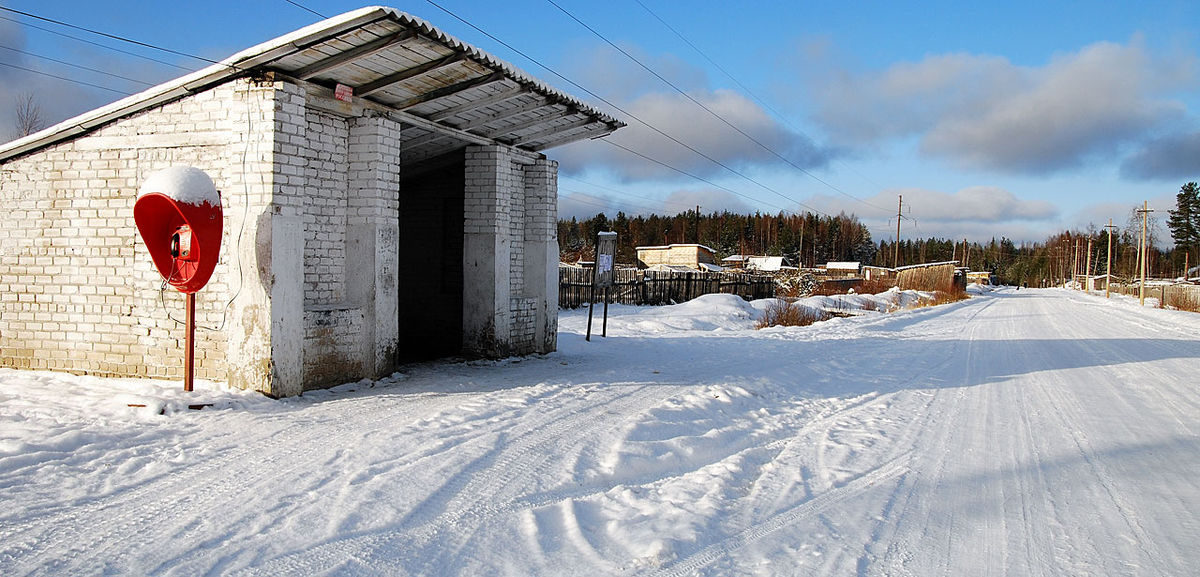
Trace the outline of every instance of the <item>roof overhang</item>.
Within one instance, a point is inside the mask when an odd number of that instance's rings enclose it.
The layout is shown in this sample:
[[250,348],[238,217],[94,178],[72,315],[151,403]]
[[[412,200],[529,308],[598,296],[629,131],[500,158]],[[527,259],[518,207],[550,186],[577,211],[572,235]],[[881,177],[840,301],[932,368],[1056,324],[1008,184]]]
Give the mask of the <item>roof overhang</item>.
[[339,85],[350,87],[357,107],[383,111],[405,125],[400,146],[406,162],[439,156],[470,143],[496,143],[535,153],[574,141],[605,136],[626,124],[540,81],[509,64],[452,37],[423,20],[389,7],[367,7],[331,18],[238,53],[217,64],[76,117],[29,136],[0,146],[0,162],[94,130],[115,120],[200,92],[235,78],[271,74],[332,91]]

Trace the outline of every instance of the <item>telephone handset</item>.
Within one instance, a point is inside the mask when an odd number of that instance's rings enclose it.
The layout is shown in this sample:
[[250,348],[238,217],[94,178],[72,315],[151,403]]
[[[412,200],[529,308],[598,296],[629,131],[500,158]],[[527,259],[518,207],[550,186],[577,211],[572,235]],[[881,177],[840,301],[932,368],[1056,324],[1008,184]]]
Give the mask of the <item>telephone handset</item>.
[[170,244],[170,254],[175,260],[190,261],[196,261],[197,250],[193,250],[192,233],[191,228],[187,225],[181,225],[175,231],[172,236]]

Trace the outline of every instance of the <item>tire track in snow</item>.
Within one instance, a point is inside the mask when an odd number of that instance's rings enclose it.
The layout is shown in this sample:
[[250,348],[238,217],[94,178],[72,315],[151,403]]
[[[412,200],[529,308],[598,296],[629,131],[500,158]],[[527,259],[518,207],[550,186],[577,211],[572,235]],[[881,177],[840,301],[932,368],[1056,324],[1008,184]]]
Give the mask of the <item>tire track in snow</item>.
[[[950,540],[956,536],[958,519],[952,515],[946,527],[932,528],[930,507],[927,494],[942,494],[939,489],[946,477],[947,465],[955,459],[953,443],[959,433],[968,386],[974,385],[972,363],[977,318],[997,304],[993,298],[967,300],[954,312],[966,317],[955,324],[969,327],[966,337],[953,340],[953,348],[936,367],[924,374],[946,375],[953,365],[960,368],[959,376],[944,386],[933,391],[921,411],[920,425],[906,429],[905,446],[914,453],[909,467],[915,474],[905,475],[888,498],[856,563],[855,570],[860,577],[867,575],[876,563],[882,564],[884,574],[919,575],[928,573],[927,568],[914,573],[909,567],[920,553],[923,557],[939,559],[944,573],[950,562],[948,554],[952,549]],[[918,543],[913,543],[900,533],[914,515],[921,525]],[[943,544],[946,550],[940,554],[930,551],[927,536],[943,530],[948,540]],[[883,547],[881,553],[874,550]]]
[[835,489],[825,492],[781,512],[753,527],[741,531],[719,542],[712,544],[689,556],[648,574],[655,577],[680,577],[691,574],[715,561],[803,519],[810,518],[859,495],[870,489],[877,483],[900,477],[908,470],[908,458],[902,456],[864,474]]
[[[1091,443],[1086,424],[1081,419],[1082,408],[1073,396],[1066,394],[1071,386],[1056,371],[1046,376],[1049,381],[1043,386],[1042,391],[1057,416],[1063,433],[1072,441],[1074,449],[1082,461],[1092,473],[1106,497],[1123,521],[1143,559],[1148,560],[1158,574],[1171,573],[1162,563],[1162,555],[1156,544],[1143,527],[1134,507],[1122,495],[1115,480]],[[1103,324],[1090,323],[1086,328],[1075,325],[1059,325],[1054,328],[1064,341],[1087,338],[1112,327],[1112,319],[1108,318]],[[1090,354],[1098,362],[1093,366],[1116,365],[1140,361],[1129,352],[1113,348],[1105,352],[1110,355],[1102,357],[1096,351],[1085,351],[1081,346],[1078,355]],[[1144,317],[1138,317],[1134,323],[1144,328]],[[1117,393],[1116,398],[1130,407],[1121,395]],[[1080,315],[1090,321],[1093,317]],[[1133,415],[1137,411],[1125,411]],[[1161,383],[1165,379],[1154,379]]]
[[[606,413],[621,416],[631,410],[671,396],[673,391],[688,385],[642,384],[631,394],[627,384],[572,385],[578,393],[598,397],[585,405],[571,404],[563,410],[551,409],[547,412],[527,411],[511,430],[496,441],[495,448],[474,464],[464,469],[453,482],[442,487],[402,523],[405,527],[333,540],[308,549],[274,558],[234,575],[318,574],[338,567],[351,558],[371,563],[382,562],[397,551],[409,551],[413,559],[425,562],[411,571],[415,574],[438,574],[448,571],[446,556],[463,553],[453,561],[460,567],[479,565],[478,553],[467,546],[489,520],[532,509],[517,495],[502,499],[504,489],[525,487],[524,480],[537,473],[537,467],[553,457],[551,451],[539,451],[561,439],[585,438],[586,432],[599,424],[586,416],[600,414],[599,407],[607,407]],[[474,532],[460,531],[464,527],[474,527]]]
[[[914,441],[935,421],[930,410],[941,391],[909,390],[912,385],[927,382],[932,376],[940,374],[955,360],[954,355],[947,355],[931,366],[888,387],[897,392],[864,395],[865,400],[835,412],[804,427],[797,433],[807,433],[782,440],[784,451],[799,453],[793,449],[800,443],[810,441],[816,432],[818,439],[815,451],[819,470],[824,470],[828,466],[824,454],[833,430],[848,419],[852,421],[865,411],[878,410],[881,403],[886,404],[885,413],[898,394],[907,394],[913,398],[924,396],[926,400],[918,403],[917,418],[907,419],[883,452],[881,465],[843,484],[838,485],[788,509],[763,518],[763,512],[752,509],[741,513],[742,523],[753,525],[649,574],[656,576],[679,576],[691,574],[708,565],[774,533],[783,528],[824,513],[839,504],[863,494],[877,483],[898,479],[897,492],[904,486],[914,466]],[[973,307],[964,307],[968,322],[993,303],[985,301]],[[894,507],[896,499],[894,491],[887,506]],[[871,533],[878,535],[880,526]]]
[[[197,510],[217,509],[216,504],[238,500],[238,496],[279,476],[306,468],[325,457],[311,448],[322,442],[352,432],[360,434],[364,426],[374,427],[397,418],[410,417],[437,407],[453,407],[457,399],[437,395],[414,406],[376,404],[360,419],[352,422],[336,421],[329,428],[294,423],[240,446],[235,450],[191,464],[166,476],[55,515],[37,518],[0,535],[0,540],[7,545],[0,552],[0,559],[11,559],[14,565],[5,569],[6,574],[16,573],[19,566],[32,565],[21,571],[63,573],[93,570],[100,565],[119,572],[125,559],[142,551],[134,544],[145,535],[160,535],[168,532],[165,527],[182,528],[185,533]],[[58,558],[46,559],[53,552],[63,552]]]

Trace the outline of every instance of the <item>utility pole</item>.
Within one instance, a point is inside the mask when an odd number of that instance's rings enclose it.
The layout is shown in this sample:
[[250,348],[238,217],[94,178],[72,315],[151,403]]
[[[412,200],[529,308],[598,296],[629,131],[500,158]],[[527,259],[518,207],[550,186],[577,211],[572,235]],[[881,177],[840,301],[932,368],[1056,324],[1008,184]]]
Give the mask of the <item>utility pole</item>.
[[902,195],[898,195],[899,200],[897,218],[897,223],[896,242],[894,250],[893,268],[898,268],[898,258],[900,238],[900,228],[902,216]]
[[1108,231],[1108,244],[1106,266],[1106,298],[1110,298],[1111,272],[1112,248],[1113,229],[1115,228],[1110,217],[1109,224],[1105,227]]
[[1143,209],[1137,211],[1142,215],[1141,236],[1139,246],[1139,270],[1140,276],[1139,295],[1140,305],[1144,307],[1145,293],[1146,274],[1148,266],[1148,258],[1146,242],[1147,220],[1148,213],[1155,211],[1148,209],[1148,201],[1144,201]]
[[1088,241],[1087,252],[1086,265],[1084,273],[1084,291],[1090,291],[1089,280],[1090,282],[1092,276],[1091,267],[1092,250],[1093,240],[1089,237]]
[[1070,260],[1070,283],[1075,284],[1075,280],[1078,280],[1079,276],[1079,239],[1076,235],[1075,242],[1075,248],[1069,255],[1073,257]]

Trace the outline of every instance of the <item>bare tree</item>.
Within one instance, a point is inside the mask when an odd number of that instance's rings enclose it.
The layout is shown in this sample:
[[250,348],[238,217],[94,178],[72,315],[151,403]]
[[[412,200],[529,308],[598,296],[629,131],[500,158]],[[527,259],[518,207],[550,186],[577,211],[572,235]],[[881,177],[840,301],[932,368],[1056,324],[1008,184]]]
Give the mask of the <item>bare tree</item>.
[[17,136],[18,138],[26,136],[38,131],[45,127],[45,122],[43,118],[41,108],[32,92],[27,92],[17,97],[15,113]]

